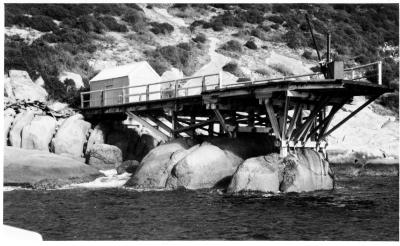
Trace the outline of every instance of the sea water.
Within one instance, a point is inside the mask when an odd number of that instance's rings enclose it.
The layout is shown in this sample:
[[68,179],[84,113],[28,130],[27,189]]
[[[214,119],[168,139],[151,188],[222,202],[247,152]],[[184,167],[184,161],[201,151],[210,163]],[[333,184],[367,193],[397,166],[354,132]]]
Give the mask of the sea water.
[[193,191],[187,190],[168,191],[164,190],[138,190],[120,187],[130,175],[117,175],[112,171],[105,176],[89,183],[71,186],[56,190],[5,189],[4,194],[4,224],[39,232],[45,240],[260,240],[399,240],[399,177],[342,177],[336,183],[336,188],[332,191],[319,191],[303,193],[275,194],[243,194],[239,196],[228,195],[219,190],[206,189]]

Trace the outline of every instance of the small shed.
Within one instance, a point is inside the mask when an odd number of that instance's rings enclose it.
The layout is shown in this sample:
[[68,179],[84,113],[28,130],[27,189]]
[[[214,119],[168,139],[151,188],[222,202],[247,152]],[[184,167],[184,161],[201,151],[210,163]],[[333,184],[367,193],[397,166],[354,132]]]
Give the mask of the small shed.
[[[132,102],[145,101],[146,99],[146,92],[149,92],[149,99],[161,99],[160,85],[155,83],[160,82],[161,78],[153,68],[145,61],[142,61],[111,68],[104,69],[89,81],[91,94],[90,95],[90,107],[113,105]],[[135,87],[139,85],[143,85],[145,86]]]

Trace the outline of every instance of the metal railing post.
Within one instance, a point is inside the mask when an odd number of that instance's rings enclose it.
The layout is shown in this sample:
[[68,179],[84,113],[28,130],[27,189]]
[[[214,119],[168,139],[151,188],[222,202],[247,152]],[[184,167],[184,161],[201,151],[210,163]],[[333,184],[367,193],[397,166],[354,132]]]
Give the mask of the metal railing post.
[[80,94],[81,102],[81,108],[84,108],[83,93]]
[[175,80],[175,92],[174,95],[176,99],[178,97],[177,92],[178,94],[178,80]]
[[378,84],[381,85],[382,85],[382,61],[378,61],[377,63],[378,71]]
[[202,92],[205,92],[206,91],[205,80],[205,76],[203,76],[202,79]]
[[220,71],[218,75],[218,89],[221,89],[222,85],[222,72]]
[[122,104],[126,103],[125,102],[125,89],[122,89]]
[[105,92],[107,91],[103,90],[101,96],[101,106],[105,106]]
[[149,90],[150,85],[147,85],[146,88],[146,101],[149,101],[149,98],[150,94],[149,96],[150,88]]

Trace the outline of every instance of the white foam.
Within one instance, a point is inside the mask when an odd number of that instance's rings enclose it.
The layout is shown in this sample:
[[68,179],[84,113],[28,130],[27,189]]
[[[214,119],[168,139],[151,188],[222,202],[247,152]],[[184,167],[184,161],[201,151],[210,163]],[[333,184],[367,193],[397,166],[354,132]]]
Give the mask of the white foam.
[[122,187],[129,179],[131,175],[130,173],[125,173],[118,175],[116,169],[113,169],[109,170],[99,170],[106,176],[104,177],[100,177],[96,179],[93,181],[85,183],[73,184],[72,184],[62,188],[64,189],[73,188],[115,188]]
[[32,188],[28,188],[17,186],[3,186],[3,192],[18,190],[32,190]]

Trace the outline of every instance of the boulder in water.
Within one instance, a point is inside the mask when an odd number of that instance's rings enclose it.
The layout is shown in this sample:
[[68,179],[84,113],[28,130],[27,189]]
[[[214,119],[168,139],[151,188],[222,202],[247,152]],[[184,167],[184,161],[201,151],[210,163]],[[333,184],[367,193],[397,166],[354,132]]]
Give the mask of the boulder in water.
[[262,156],[251,158],[246,160],[240,165],[236,171],[233,176],[230,184],[227,191],[230,193],[234,193],[246,191],[258,191],[267,193],[268,192],[279,192],[279,185],[282,178],[280,174],[282,166],[278,166],[281,164],[279,154],[273,153],[266,156]]
[[174,153],[181,151],[186,150],[192,146],[193,144],[190,139],[181,138],[173,141],[159,146],[151,150],[142,160],[140,165],[130,180],[126,184],[126,186],[131,186],[139,188],[165,188],[167,178],[170,174],[170,170],[175,163],[176,157],[173,159]]
[[282,160],[284,167],[282,175],[283,175],[283,179],[280,185],[280,190],[284,192],[298,192],[320,190],[325,190],[332,189],[334,185],[333,180],[333,174],[330,169],[328,162],[321,157],[319,153],[311,149],[299,149],[296,154],[291,154]]
[[183,187],[187,189],[192,189],[211,188],[217,186],[220,182],[224,182],[228,179],[230,179],[240,163],[244,160],[228,151],[225,151],[217,147],[206,142],[203,142],[202,144],[189,153],[175,165],[171,171],[171,174],[167,181],[166,188],[174,188]]
[[93,145],[98,144],[103,144],[106,142],[106,138],[109,131],[110,131],[110,127],[105,123],[102,122],[95,126],[95,127],[91,133],[87,143],[86,154],[91,149]]
[[8,108],[4,110],[4,142],[6,146],[8,142],[8,135],[16,114],[15,110],[11,108]]
[[114,169],[121,165],[122,161],[122,152],[118,147],[110,145],[104,144],[94,144],[91,148],[87,154],[88,164],[97,168],[98,169],[103,170]]
[[63,121],[63,122],[52,141],[52,148],[56,154],[64,153],[74,157],[83,157],[83,151],[84,145],[87,141],[87,136],[91,127],[90,123],[83,120],[83,116],[81,114],[77,114],[70,117]]
[[83,163],[70,158],[50,153],[37,150],[28,150],[11,147],[5,147],[4,156],[4,185],[26,185],[38,188],[55,188],[64,185],[74,183],[89,182],[103,175],[96,169]]
[[48,116],[36,115],[30,123],[23,128],[22,135],[22,148],[27,149],[35,149],[49,152],[49,145],[54,134],[56,130],[57,122],[52,116]]
[[35,112],[31,110],[26,110],[17,114],[14,120],[13,124],[9,133],[9,139],[10,145],[16,147],[20,148],[21,146],[21,142],[22,132],[23,128],[29,124],[33,119],[35,115]]

